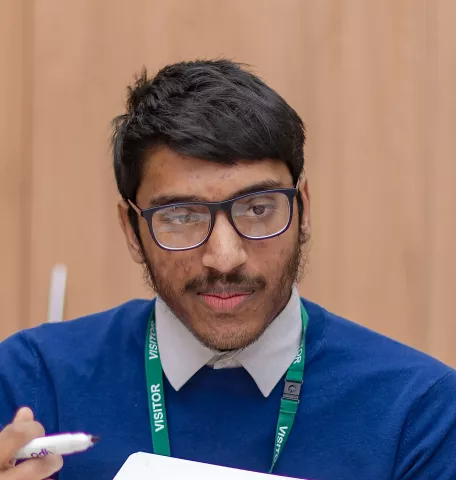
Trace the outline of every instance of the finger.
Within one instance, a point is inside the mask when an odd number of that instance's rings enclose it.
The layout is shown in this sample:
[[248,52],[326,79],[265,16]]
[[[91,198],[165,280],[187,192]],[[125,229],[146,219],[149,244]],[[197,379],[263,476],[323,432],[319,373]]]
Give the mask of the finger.
[[63,458],[59,455],[49,455],[45,457],[30,459],[7,471],[2,473],[1,480],[42,480],[48,478],[48,477],[61,469],[63,465]]
[[0,466],[10,461],[19,449],[35,438],[45,436],[45,431],[42,425],[35,421],[16,421],[6,426],[0,433]]
[[32,421],[34,420],[34,416],[33,412],[30,408],[26,407],[22,407],[17,411],[15,416],[13,420],[13,424],[15,422],[21,422]]
[[[14,418],[12,423],[19,422],[29,422],[34,420],[34,414],[32,410],[28,407],[22,407],[17,410],[17,411]],[[16,464],[16,460],[12,459],[11,459],[7,465],[8,467],[12,467]]]

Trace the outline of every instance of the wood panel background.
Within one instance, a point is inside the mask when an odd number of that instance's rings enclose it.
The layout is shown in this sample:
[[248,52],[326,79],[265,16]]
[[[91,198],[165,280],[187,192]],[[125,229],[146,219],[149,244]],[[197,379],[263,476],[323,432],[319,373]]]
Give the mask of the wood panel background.
[[30,43],[31,33],[30,9],[25,8],[24,2],[11,0],[0,0],[0,253],[0,339],[27,325],[27,313],[23,308],[29,300],[29,276],[28,241],[30,234],[29,210],[30,202],[30,150],[31,142],[30,133],[31,123],[29,119],[30,112],[31,84],[30,71],[27,65],[31,58],[31,52],[25,46]]
[[0,239],[1,338],[22,327],[35,325],[46,320],[50,271],[55,262],[68,265],[66,319],[107,308],[134,297],[152,295],[143,284],[141,271],[130,261],[116,219],[116,195],[108,142],[111,118],[122,110],[125,87],[144,64],[152,71],[177,60],[225,56],[253,65],[256,72],[293,104],[308,126],[306,161],[312,196],[313,236],[308,274],[301,286],[302,294],[345,316],[456,365],[456,352],[451,344],[455,334],[456,219],[453,210],[456,205],[456,132],[456,31],[456,2],[449,0],[249,0],[129,0],[0,0],[0,209],[2,232]]

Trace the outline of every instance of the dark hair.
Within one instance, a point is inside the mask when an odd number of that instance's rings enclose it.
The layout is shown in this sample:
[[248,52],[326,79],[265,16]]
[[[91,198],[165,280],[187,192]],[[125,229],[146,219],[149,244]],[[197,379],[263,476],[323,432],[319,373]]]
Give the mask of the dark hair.
[[[263,158],[279,159],[286,163],[296,184],[303,169],[305,133],[303,122],[293,108],[288,105],[285,100],[255,75],[246,70],[245,66],[225,59],[183,62],[167,66],[160,70],[155,77],[149,78],[145,69],[129,88],[125,114],[116,117],[113,122],[114,129],[112,139],[114,168],[118,189],[123,198],[136,202],[136,193],[141,181],[144,163],[148,155],[154,148],[165,146],[177,153],[219,163],[233,164],[240,159],[259,160]],[[130,219],[138,237],[136,213],[130,207]],[[298,200],[300,217],[302,213],[302,202]]]

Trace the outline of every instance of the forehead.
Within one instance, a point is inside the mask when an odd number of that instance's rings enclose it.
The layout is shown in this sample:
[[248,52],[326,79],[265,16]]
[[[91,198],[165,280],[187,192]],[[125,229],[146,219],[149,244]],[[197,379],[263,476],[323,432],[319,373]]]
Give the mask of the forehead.
[[148,202],[152,196],[177,194],[198,196],[208,201],[214,201],[229,198],[232,193],[253,184],[267,180],[274,180],[282,183],[287,187],[292,186],[292,177],[285,163],[274,159],[265,159],[253,161],[249,160],[240,160],[234,165],[226,165],[191,157],[185,157],[164,148],[150,154],[143,172],[143,177],[137,193],[137,201]]

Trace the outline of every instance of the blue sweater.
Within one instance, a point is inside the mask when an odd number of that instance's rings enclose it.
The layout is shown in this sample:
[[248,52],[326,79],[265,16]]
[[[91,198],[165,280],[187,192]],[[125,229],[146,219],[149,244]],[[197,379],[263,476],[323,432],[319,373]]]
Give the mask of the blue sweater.
[[[297,419],[274,472],[281,475],[319,480],[387,479],[422,480],[456,480],[456,371],[421,353],[334,315],[303,299],[309,315],[305,377]],[[144,348],[147,321],[154,302],[138,300],[130,302],[112,310],[62,324],[48,324],[16,334],[0,344],[0,428],[9,422],[18,406],[29,405],[48,432],[83,431],[101,435],[102,441],[88,452],[67,456],[59,480],[111,480],[129,455],[137,451],[152,452],[145,379]],[[172,453],[176,457],[263,472],[268,470],[272,458],[275,430],[283,382],[279,383],[268,398],[264,398],[247,372],[242,368],[218,370],[204,367],[177,393],[164,379]]]

